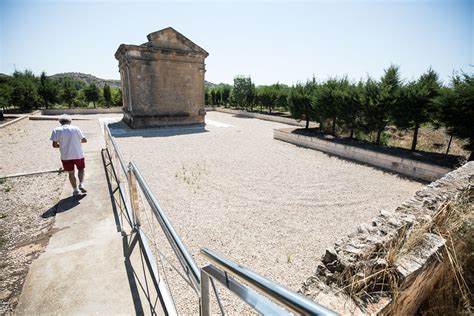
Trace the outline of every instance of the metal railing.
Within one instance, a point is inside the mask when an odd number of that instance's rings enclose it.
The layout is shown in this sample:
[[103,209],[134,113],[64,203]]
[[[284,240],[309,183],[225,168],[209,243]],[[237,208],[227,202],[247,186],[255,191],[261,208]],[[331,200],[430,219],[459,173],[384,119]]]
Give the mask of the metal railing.
[[[232,261],[208,249],[204,248],[200,252],[213,263],[202,268],[201,271],[201,294],[202,298],[201,311],[201,315],[210,315],[209,279],[213,278],[218,281],[261,314],[267,315],[291,315],[291,313],[306,315],[337,315],[336,313],[288,289],[283,287]],[[252,289],[245,286],[231,276],[239,278],[249,285]],[[258,294],[261,293],[271,299],[271,301]],[[278,305],[273,303],[274,300]]]
[[[196,292],[199,292],[200,286],[200,273],[198,268],[188,251],[186,247],[174,229],[171,223],[159,205],[157,200],[135,163],[131,162],[129,165],[129,176],[135,178],[137,183],[145,196],[165,235],[179,260],[182,267],[188,277],[191,281]],[[138,208],[138,204],[132,197],[132,209],[134,209],[134,214],[138,214]]]
[[[142,228],[140,197],[141,192],[163,232],[189,282],[188,283],[199,297],[200,315],[210,315],[210,286],[212,286],[222,315],[224,312],[213,279],[219,282],[258,312],[265,315],[291,315],[292,313],[308,315],[337,315],[332,311],[317,304],[300,295],[285,288],[207,249],[202,249],[201,253],[213,263],[199,269],[183,242],[172,226],[171,222],[161,208],[156,198],[136,164],[132,161],[127,166],[107,124],[104,124],[104,131],[106,148],[124,207],[124,212],[131,229],[137,234],[142,248],[147,266],[152,277],[155,288],[160,293],[165,314],[177,314],[176,307],[169,292],[169,285],[164,283],[160,276],[153,252],[149,245],[150,237]],[[250,288],[240,282],[234,276],[242,280],[250,286]]]
[[[113,137],[107,124],[104,122],[104,134],[106,147],[109,160],[112,167],[112,171],[117,184],[116,190],[118,190],[120,195],[120,201],[123,205],[123,208],[121,210],[121,215],[125,215],[126,218],[129,225],[132,230],[135,226],[135,220],[132,211],[131,212],[130,199],[128,193],[129,184],[128,183],[128,169],[121,153],[118,149],[118,147]],[[123,221],[120,222],[121,228],[123,230]]]
[[[140,242],[146,264],[156,290],[160,293],[166,314],[177,314],[176,307],[167,287],[160,275],[157,263],[150,244],[155,244],[151,239],[154,237],[146,233],[142,227],[141,218],[142,209],[139,200],[140,193],[142,193],[155,218],[158,222],[181,267],[189,281],[188,283],[199,296],[200,286],[200,273],[198,268],[184,244],[174,229],[171,223],[161,208],[158,202],[135,163],[131,162],[127,166],[107,124],[104,124],[104,132],[106,148],[115,179],[117,183],[117,188],[124,206],[122,210],[132,230],[137,236]],[[121,228],[123,232],[123,222]]]

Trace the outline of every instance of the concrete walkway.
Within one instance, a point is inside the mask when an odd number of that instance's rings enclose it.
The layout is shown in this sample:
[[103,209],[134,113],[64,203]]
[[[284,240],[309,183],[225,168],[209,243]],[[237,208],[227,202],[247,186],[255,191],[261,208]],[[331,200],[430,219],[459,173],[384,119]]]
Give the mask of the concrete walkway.
[[89,141],[84,147],[86,159],[86,181],[88,193],[80,197],[71,197],[72,191],[68,180],[66,181],[58,207],[52,236],[45,252],[31,265],[16,312],[22,315],[54,314],[73,315],[106,314],[104,315],[163,314],[157,296],[153,289],[146,286],[147,273],[143,269],[138,247],[135,248],[130,260],[126,260],[125,254],[129,253],[129,236],[124,236],[118,231],[110,196],[101,151],[105,146],[99,123],[94,133],[87,135]]

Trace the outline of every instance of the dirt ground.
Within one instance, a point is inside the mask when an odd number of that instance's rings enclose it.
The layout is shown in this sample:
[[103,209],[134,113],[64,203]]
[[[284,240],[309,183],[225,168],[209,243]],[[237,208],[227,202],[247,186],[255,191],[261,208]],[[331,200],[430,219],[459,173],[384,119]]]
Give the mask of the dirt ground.
[[[417,150],[438,153],[446,153],[446,152],[450,137],[443,128],[438,129],[428,128],[420,128],[417,145]],[[385,131],[389,137],[388,145],[398,147],[410,149],[413,138],[413,130],[398,130],[394,127],[387,127]],[[450,148],[449,154],[456,155],[467,156],[469,153],[461,147],[467,142],[453,137]]]
[[50,173],[45,174],[4,179],[0,178],[0,256],[1,260],[0,267],[0,315],[11,313],[17,304],[29,266],[34,259],[38,257],[46,246],[50,237],[53,233],[52,228],[54,221],[55,210],[66,178],[63,174]]
[[4,117],[3,121],[1,118],[0,121],[0,125],[6,124],[7,123],[17,118],[18,117]]

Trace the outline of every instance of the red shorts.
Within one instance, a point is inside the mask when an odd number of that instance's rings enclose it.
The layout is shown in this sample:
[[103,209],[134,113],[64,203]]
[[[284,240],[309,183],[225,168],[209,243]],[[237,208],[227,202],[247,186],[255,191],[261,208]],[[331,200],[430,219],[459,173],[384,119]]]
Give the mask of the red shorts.
[[63,167],[64,171],[74,171],[74,165],[76,166],[78,170],[83,170],[85,167],[85,159],[83,158],[81,159],[65,160],[61,160],[62,162]]

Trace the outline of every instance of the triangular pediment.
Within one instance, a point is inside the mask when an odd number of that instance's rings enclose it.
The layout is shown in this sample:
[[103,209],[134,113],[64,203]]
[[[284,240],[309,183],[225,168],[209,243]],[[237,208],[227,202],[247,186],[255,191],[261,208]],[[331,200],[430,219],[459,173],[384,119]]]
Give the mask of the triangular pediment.
[[146,45],[147,46],[175,50],[186,51],[204,54],[207,56],[208,54],[206,51],[197,45],[180,33],[171,27],[167,28],[163,29],[149,34],[147,37],[149,41]]

